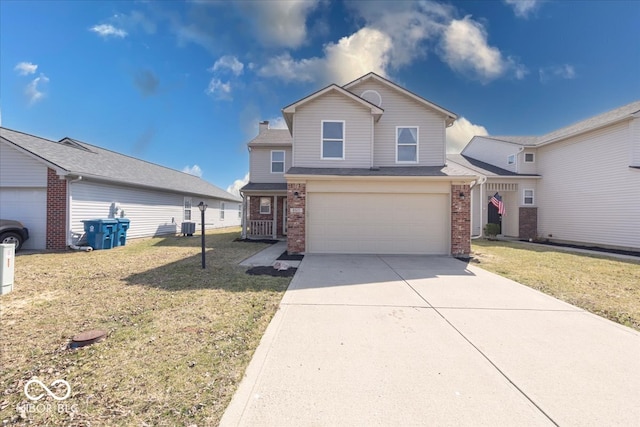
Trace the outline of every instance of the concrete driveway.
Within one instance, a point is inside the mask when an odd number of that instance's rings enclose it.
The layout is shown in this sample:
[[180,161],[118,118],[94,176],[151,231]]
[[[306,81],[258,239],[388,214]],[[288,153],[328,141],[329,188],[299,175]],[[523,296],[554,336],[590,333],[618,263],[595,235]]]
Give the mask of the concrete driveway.
[[604,319],[509,280],[449,257],[306,255],[247,370],[246,374],[220,425],[272,426],[469,425],[640,425],[640,333]]

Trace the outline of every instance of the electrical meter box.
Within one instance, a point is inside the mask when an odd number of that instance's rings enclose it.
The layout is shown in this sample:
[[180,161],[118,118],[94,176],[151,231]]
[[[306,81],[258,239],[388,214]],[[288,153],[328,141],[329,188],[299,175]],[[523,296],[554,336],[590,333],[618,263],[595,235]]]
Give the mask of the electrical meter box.
[[13,290],[14,276],[15,248],[15,244],[0,244],[0,259],[2,263],[0,267],[0,282],[1,288],[0,295],[7,294]]

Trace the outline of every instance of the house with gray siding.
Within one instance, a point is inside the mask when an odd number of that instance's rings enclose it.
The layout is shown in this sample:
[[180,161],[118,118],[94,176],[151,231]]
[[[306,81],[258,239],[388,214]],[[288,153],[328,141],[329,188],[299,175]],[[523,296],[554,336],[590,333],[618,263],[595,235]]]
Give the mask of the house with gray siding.
[[189,221],[200,223],[200,212],[197,206],[201,201],[208,205],[205,222],[206,228],[219,228],[240,225],[242,216],[241,199],[197,177],[69,138],[53,141],[6,128],[0,128],[0,218],[21,220],[30,231],[30,238],[24,245],[24,249],[62,249],[82,241],[84,233],[83,220],[122,217],[130,219],[128,238],[134,238],[176,234],[180,232],[182,222]]
[[[459,155],[450,155],[449,160],[473,169],[480,177],[480,183],[472,190],[472,233],[481,235],[484,224],[491,222],[501,224],[503,235],[524,238],[540,238],[560,242],[635,250],[640,250],[640,100],[540,136],[474,136]],[[505,215],[499,216],[489,198],[497,194],[502,198],[506,210]]]
[[288,129],[270,129],[267,122],[261,122],[259,134],[248,144],[250,160],[250,181],[241,191],[247,216],[243,224],[243,235],[249,238],[286,238],[289,253],[352,253],[468,255],[470,251],[470,192],[479,175],[469,168],[446,160],[445,130],[458,117],[451,112],[374,73],[369,73],[343,86],[332,84],[281,109]]

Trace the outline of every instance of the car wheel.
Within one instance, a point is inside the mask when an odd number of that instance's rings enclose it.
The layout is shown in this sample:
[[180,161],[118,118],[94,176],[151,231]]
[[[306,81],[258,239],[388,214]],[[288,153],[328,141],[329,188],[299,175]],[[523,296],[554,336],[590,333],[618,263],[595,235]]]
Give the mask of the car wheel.
[[16,252],[21,248],[23,241],[22,243],[22,238],[19,234],[12,232],[7,232],[0,235],[0,243],[5,244],[11,244],[15,245],[15,250]]

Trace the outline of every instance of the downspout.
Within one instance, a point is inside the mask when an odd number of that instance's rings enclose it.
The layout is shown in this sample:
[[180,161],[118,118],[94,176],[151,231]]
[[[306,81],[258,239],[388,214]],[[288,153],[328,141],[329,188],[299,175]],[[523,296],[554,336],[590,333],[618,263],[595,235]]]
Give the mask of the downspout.
[[[479,219],[480,229],[480,234],[475,236],[473,234],[470,239],[474,240],[483,237],[483,228],[482,226],[483,222],[483,218],[482,211],[483,213],[484,193],[484,185],[487,180],[486,176],[482,176],[469,188],[472,189],[476,184],[480,184],[480,198],[479,196],[480,201],[479,205],[480,205]],[[472,207],[472,214],[473,212],[473,205]],[[471,198],[471,199],[473,203],[473,198]]]

